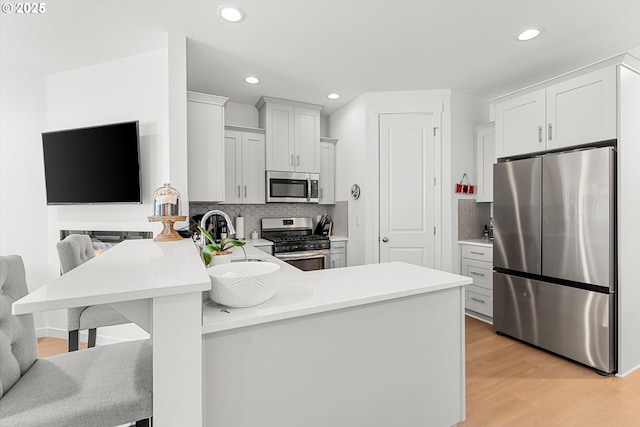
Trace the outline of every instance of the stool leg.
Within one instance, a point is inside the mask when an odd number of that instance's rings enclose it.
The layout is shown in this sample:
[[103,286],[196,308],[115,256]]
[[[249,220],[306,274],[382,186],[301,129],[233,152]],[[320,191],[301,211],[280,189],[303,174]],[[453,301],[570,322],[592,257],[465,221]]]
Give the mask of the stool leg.
[[69,352],[76,351],[79,349],[79,330],[68,331],[68,350]]
[[89,329],[88,345],[88,349],[89,348],[95,347],[97,334],[96,328],[91,328],[93,329]]

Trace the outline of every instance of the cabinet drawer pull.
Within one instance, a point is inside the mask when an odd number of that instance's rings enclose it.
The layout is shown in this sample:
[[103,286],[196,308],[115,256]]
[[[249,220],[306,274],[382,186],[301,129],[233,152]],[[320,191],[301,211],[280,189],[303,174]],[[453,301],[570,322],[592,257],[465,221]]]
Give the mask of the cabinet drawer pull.
[[485,274],[472,271],[470,271],[470,274],[478,276],[485,277]]
[[480,255],[485,255],[485,253],[481,252],[470,251],[471,254]]
[[470,297],[471,300],[475,302],[481,303],[482,304],[486,304],[486,301],[473,297]]

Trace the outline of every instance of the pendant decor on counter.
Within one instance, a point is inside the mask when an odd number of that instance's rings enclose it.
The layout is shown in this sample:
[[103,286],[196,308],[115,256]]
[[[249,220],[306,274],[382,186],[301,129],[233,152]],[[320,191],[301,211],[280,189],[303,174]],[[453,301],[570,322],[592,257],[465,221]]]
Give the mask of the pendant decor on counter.
[[153,199],[154,209],[154,215],[147,218],[151,222],[163,222],[163,231],[152,240],[159,242],[166,241],[173,241],[182,240],[182,237],[174,230],[174,223],[178,221],[186,221],[186,216],[179,215],[179,209],[180,193],[168,183],[164,183],[163,187],[158,188],[154,193]]
[[[475,185],[471,185],[470,181],[466,173],[464,173],[460,183],[457,183],[455,187],[455,193],[468,194],[474,194],[475,192]],[[465,185],[465,181],[466,179],[466,183]]]

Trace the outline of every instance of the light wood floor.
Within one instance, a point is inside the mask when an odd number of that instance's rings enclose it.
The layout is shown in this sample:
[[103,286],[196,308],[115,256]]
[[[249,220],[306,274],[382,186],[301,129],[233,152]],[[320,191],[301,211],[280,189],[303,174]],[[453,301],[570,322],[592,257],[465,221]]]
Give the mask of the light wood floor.
[[[457,427],[640,427],[640,370],[623,379],[612,376],[602,377],[593,370],[506,337],[495,335],[490,325],[466,316],[466,332],[467,420]],[[67,351],[67,341],[49,337],[38,339],[39,357],[46,357]]]

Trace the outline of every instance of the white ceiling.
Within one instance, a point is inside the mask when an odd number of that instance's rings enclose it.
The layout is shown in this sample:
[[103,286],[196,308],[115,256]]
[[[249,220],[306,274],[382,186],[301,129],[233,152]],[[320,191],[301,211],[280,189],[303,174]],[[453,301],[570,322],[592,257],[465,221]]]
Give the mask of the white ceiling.
[[[48,74],[131,55],[165,45],[166,33],[186,34],[188,58],[188,90],[229,96],[234,103],[254,104],[262,94],[325,105],[323,113],[327,115],[364,92],[431,89],[452,89],[489,99],[631,49],[640,55],[640,0],[557,1],[545,0],[524,1],[444,0],[314,1],[310,0],[200,1],[63,1],[47,0],[45,13],[37,15],[0,14],[0,61],[1,65]],[[226,23],[216,13],[217,6],[231,2],[245,11],[246,18],[239,24]],[[540,38],[528,42],[517,42],[514,35],[529,26],[541,26],[546,30]],[[246,75],[257,75],[261,80],[260,85],[250,86],[242,81]],[[343,96],[337,101],[327,100],[326,94],[336,91]]]

